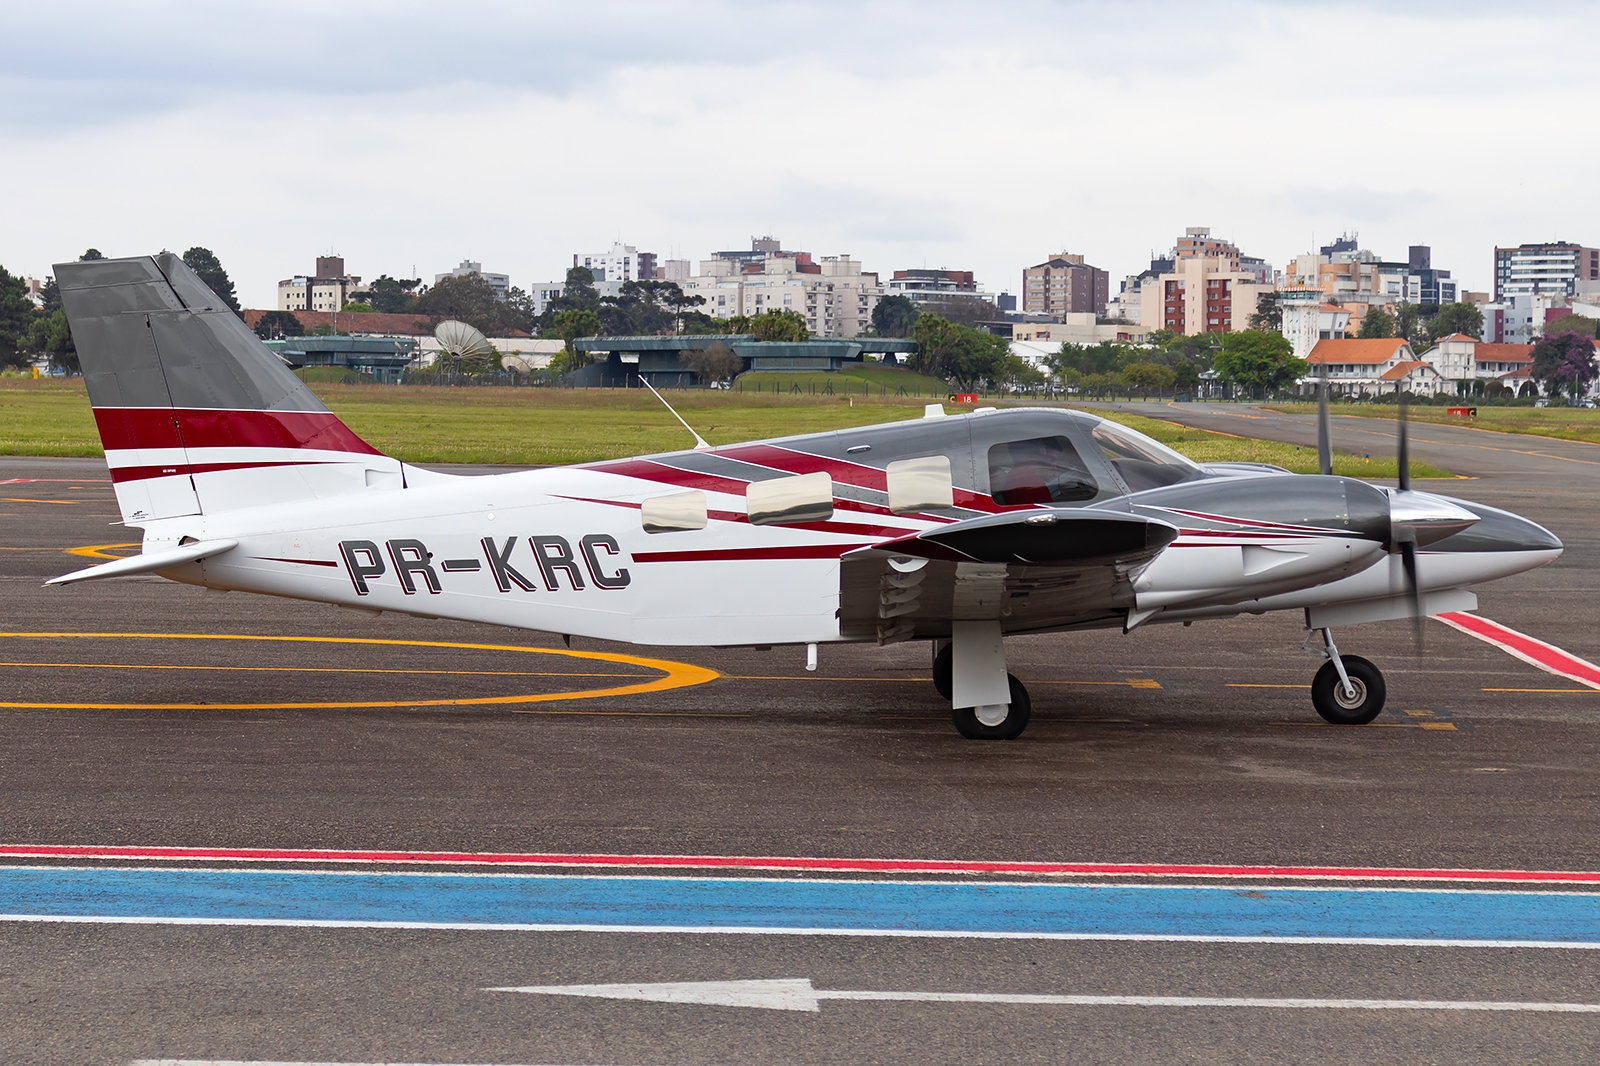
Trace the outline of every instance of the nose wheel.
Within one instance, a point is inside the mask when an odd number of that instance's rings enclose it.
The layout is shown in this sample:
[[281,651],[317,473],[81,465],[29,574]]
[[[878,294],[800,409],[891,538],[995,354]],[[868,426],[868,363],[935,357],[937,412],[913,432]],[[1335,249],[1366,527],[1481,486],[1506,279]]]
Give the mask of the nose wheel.
[[1318,671],[1312,682],[1312,703],[1318,714],[1332,725],[1361,725],[1371,723],[1382,710],[1386,699],[1386,687],[1382,673],[1370,660],[1357,656],[1341,656],[1334,644],[1329,630],[1323,629],[1323,635],[1329,660]]

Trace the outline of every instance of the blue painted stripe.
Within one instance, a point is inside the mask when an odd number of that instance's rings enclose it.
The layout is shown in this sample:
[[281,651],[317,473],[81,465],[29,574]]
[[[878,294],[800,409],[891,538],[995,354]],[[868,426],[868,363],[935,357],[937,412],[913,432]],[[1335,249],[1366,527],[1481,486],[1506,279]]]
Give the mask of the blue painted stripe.
[[148,869],[83,869],[0,867],[0,915],[169,921],[558,926],[729,930],[745,928],[820,932],[857,930],[887,933],[1357,939],[1493,942],[1600,943],[1600,895],[1585,893],[1049,884],[503,875],[482,876],[300,871]]

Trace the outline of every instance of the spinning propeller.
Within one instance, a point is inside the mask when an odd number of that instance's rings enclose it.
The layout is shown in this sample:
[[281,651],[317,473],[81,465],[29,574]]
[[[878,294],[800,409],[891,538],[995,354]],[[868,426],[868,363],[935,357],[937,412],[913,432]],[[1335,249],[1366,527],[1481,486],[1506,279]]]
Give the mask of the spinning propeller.
[[[1478,521],[1477,516],[1442,499],[1423,493],[1413,493],[1410,486],[1407,396],[1402,382],[1397,382],[1398,418],[1397,448],[1398,488],[1390,494],[1390,550],[1400,554],[1410,612],[1414,619],[1416,648],[1420,653],[1424,642],[1422,603],[1417,565],[1418,543],[1434,543]],[[1332,474],[1332,459],[1327,372],[1324,364],[1318,385],[1318,440],[1319,472],[1324,475]]]

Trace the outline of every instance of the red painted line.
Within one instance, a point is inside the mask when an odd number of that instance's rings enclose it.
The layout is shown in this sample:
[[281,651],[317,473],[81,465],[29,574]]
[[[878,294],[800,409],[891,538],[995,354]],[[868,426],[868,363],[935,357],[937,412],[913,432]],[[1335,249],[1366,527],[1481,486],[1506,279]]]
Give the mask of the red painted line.
[[1495,870],[1436,868],[988,861],[753,856],[524,853],[182,847],[146,846],[0,845],[0,858],[61,858],[166,861],[201,860],[244,862],[309,862],[445,865],[497,865],[594,868],[713,869],[790,870],[853,873],[924,873],[1152,877],[1268,878],[1332,880],[1600,884],[1600,871]]
[[1552,645],[1490,620],[1462,612],[1448,612],[1435,616],[1442,622],[1499,648],[1550,673],[1562,676],[1592,688],[1600,689],[1600,667]]

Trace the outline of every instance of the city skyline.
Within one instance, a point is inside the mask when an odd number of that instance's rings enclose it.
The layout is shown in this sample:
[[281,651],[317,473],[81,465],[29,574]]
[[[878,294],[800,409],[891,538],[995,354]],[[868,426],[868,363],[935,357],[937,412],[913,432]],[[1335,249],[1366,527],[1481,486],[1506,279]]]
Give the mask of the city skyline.
[[522,285],[563,277],[573,252],[622,240],[667,258],[701,259],[766,231],[816,255],[848,255],[885,277],[900,268],[971,269],[988,291],[1018,293],[1023,269],[1067,248],[1121,280],[1196,224],[1277,266],[1348,230],[1388,259],[1420,243],[1469,290],[1492,288],[1494,247],[1544,240],[1596,241],[1580,211],[1592,148],[1564,134],[1594,95],[1579,48],[1600,20],[1595,8],[1535,13],[1484,4],[1415,4],[1399,15],[1374,3],[1070,4],[781,5],[459,5],[445,22],[434,6],[396,5],[114,5],[84,1],[0,14],[8,39],[25,42],[2,79],[14,104],[0,119],[0,186],[11,205],[0,264],[34,277],[91,245],[116,256],[206,245],[226,264],[245,303],[271,307],[276,283],[314,252],[343,253],[355,273],[430,277],[468,257]]

